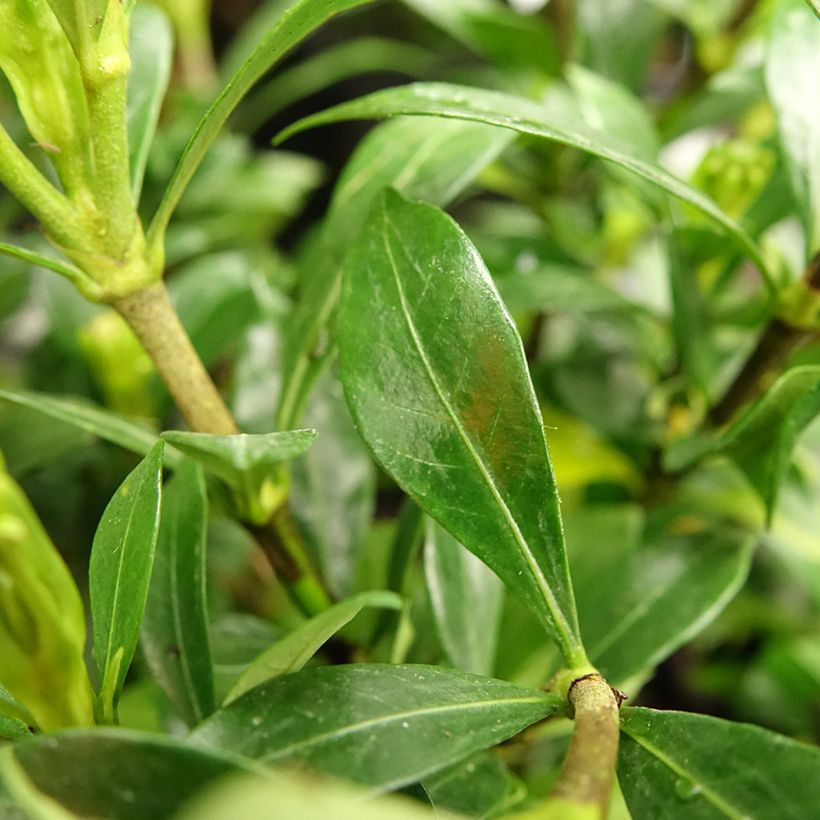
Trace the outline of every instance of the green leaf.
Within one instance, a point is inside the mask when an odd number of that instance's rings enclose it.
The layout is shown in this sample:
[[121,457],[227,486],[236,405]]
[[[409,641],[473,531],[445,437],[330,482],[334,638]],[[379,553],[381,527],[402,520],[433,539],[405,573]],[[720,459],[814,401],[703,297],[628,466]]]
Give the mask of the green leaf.
[[[180,741],[158,735],[107,728],[100,728],[88,731],[73,731],[30,739],[15,745],[12,760],[18,773],[25,777],[27,789],[66,808],[73,816],[103,818],[114,820],[143,820],[147,817],[170,818],[188,800],[208,786],[229,775],[257,773],[259,779],[266,779],[265,774],[251,762],[218,751],[194,748]],[[9,775],[7,764],[0,767],[0,785]]]
[[777,5],[772,24],[766,68],[766,82],[770,99],[777,115],[780,142],[790,174],[791,182],[806,237],[807,259],[820,248],[820,111],[815,103],[820,95],[818,80],[820,73],[820,26],[802,0],[785,0]]
[[162,432],[162,438],[218,476],[237,492],[245,513],[257,524],[264,523],[281,500],[280,493],[269,482],[279,464],[304,453],[316,437],[316,430],[295,430],[282,432],[261,434],[239,434],[225,436],[177,431]]
[[634,817],[697,820],[754,818],[758,820],[781,820],[786,817],[807,818],[815,815],[817,807],[817,784],[820,777],[820,750],[757,727],[699,715],[638,708],[623,708],[622,713],[622,737],[617,774],[629,808]]
[[105,719],[110,721],[138,641],[142,617],[147,597],[160,518],[163,442],[154,446],[118,489],[104,512],[93,541],[89,570],[89,589],[93,630],[93,645],[101,682],[100,706]]
[[351,240],[362,228],[375,198],[385,187],[391,186],[408,196],[444,206],[460,194],[475,178],[512,140],[512,133],[478,124],[422,118],[396,120],[376,127],[360,145],[346,166],[334,191],[330,212],[323,227],[321,237],[300,267],[300,291],[301,295],[284,343],[283,372],[284,381],[277,412],[277,426],[281,429],[293,426],[300,417],[311,387],[327,355],[321,355],[321,330],[329,321],[338,302],[343,262]]
[[300,670],[313,656],[324,643],[358,615],[366,607],[401,609],[402,599],[392,592],[370,591],[359,594],[339,603],[308,621],[266,650],[252,662],[240,677],[225,699],[226,705],[257,686],[279,676]]
[[419,779],[480,750],[501,742],[534,722],[558,711],[563,705],[560,697],[491,679],[431,666],[367,664],[313,668],[275,679],[256,688],[212,716],[193,731],[189,739],[195,744],[220,747],[265,762],[301,761],[312,767],[383,790],[391,790]]
[[585,664],[567,565],[558,502],[541,418],[519,336],[477,252],[458,226],[445,214],[430,205],[410,203],[388,190],[378,201],[367,224],[348,257],[339,323],[342,382],[357,426],[379,462],[428,513],[499,575],[529,606],[561,648],[570,667]]
[[441,527],[428,519],[424,551],[425,574],[437,630],[443,647],[452,663],[462,670],[479,674],[492,674],[503,595],[503,587],[496,575]]
[[744,473],[766,506],[767,519],[770,523],[775,508],[780,487],[788,470],[792,451],[799,436],[820,413],[820,365],[809,365],[790,369],[777,380],[761,399],[752,405],[725,430],[719,433],[682,440],[671,447],[665,456],[665,464],[669,469],[677,470],[707,456],[722,454],[729,456]]
[[559,109],[545,107],[526,99],[499,92],[442,83],[416,83],[378,92],[305,118],[285,129],[277,138],[277,144],[306,129],[348,119],[372,119],[400,115],[431,115],[486,123],[568,145],[626,168],[649,182],[699,209],[716,221],[753,260],[772,288],[774,282],[758,247],[742,228],[709,198],[659,166],[629,152],[604,132],[583,127]]
[[817,18],[820,19],[820,0],[806,0],[807,5],[813,10]]
[[95,286],[92,280],[81,270],[69,262],[62,260],[25,248],[0,241],[0,253],[16,258],[59,274],[75,284],[85,293],[91,294]]
[[340,600],[350,594],[354,586],[360,553],[373,516],[376,491],[375,467],[351,420],[339,382],[336,378],[326,377],[311,398],[304,422],[318,431],[317,440],[292,468],[291,502],[294,514],[309,545],[315,553],[329,591]]
[[139,202],[147,160],[156,129],[162,105],[169,83],[173,57],[173,33],[167,15],[157,6],[140,4],[136,6],[131,17],[129,49],[132,65],[128,81],[127,119],[131,177],[131,184],[135,202]]
[[378,37],[362,37],[346,40],[302,61],[291,68],[281,71],[247,97],[235,117],[236,125],[244,131],[253,132],[262,126],[276,114],[299,100],[317,93],[329,86],[358,75],[375,72],[401,73],[411,76],[423,75],[430,71],[438,58],[429,50],[405,41]]
[[5,731],[11,731],[19,720],[31,721],[45,731],[71,726],[93,724],[93,700],[83,656],[86,639],[85,615],[79,591],[69,570],[47,534],[23,491],[6,472],[0,459],[0,647],[0,712],[15,722],[6,725]]
[[31,731],[27,725],[19,719],[0,714],[0,740],[18,740],[31,736]]
[[48,0],[48,4],[57,19],[80,62],[89,57],[89,50],[92,44],[99,36],[102,21],[106,15],[108,0]]
[[[29,408],[66,423],[140,455],[145,455],[160,439],[154,432],[130,420],[95,405],[83,399],[69,398],[28,391],[13,391],[0,389],[0,400],[4,400],[19,406]],[[172,468],[181,462],[179,452],[170,447],[165,449],[165,463]]]
[[215,709],[215,700],[208,625],[205,582],[206,536],[208,504],[203,472],[199,464],[185,460],[163,492],[159,530],[152,574],[142,627],[141,642],[146,661],[158,683],[174,704],[183,720],[191,726],[201,721]]
[[281,16],[227,83],[197,126],[181,157],[148,230],[149,243],[161,242],[170,218],[184,191],[225,122],[247,92],[263,75],[292,49],[326,21],[343,12],[367,4],[373,0],[301,0]]
[[443,810],[452,811],[461,816],[484,819],[498,817],[524,797],[526,792],[523,784],[512,776],[498,755],[491,752],[485,752],[422,780],[421,786],[437,814]]
[[[690,536],[666,534],[650,537],[642,544],[629,519],[623,520],[616,509],[588,513],[585,526],[592,538],[568,526],[570,542],[586,548],[571,553],[571,566],[576,588],[583,638],[591,661],[613,685],[625,685],[630,679],[650,671],[712,622],[741,589],[748,575],[755,539],[747,533],[714,523]],[[608,544],[605,555],[599,546],[603,543]]]

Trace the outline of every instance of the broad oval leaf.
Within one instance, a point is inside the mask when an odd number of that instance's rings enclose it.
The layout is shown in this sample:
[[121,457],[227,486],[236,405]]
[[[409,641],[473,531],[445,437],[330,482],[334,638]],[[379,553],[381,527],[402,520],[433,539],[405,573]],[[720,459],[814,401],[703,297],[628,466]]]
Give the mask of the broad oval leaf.
[[443,647],[451,662],[462,670],[479,674],[492,674],[504,590],[499,579],[489,568],[438,525],[428,519],[424,550],[425,574],[437,630]]
[[817,810],[817,785],[820,780],[820,750],[758,727],[700,715],[638,708],[623,708],[622,713],[622,733],[618,769],[619,781],[630,810],[636,818],[661,818],[669,820],[719,820],[723,818],[767,820],[814,817]]
[[162,473],[163,442],[154,446],[118,489],[106,508],[94,537],[89,566],[89,589],[93,630],[93,646],[100,677],[100,705],[103,718],[110,721],[139,638],[140,627],[148,592],[159,525]]
[[205,557],[208,502],[202,467],[186,459],[163,491],[159,531],[149,592],[142,626],[141,643],[146,662],[160,686],[176,707],[183,720],[190,725],[198,723],[214,710],[215,702],[206,599]]
[[768,55],[766,63],[766,81],[769,97],[777,115],[779,136],[796,202],[805,233],[808,257],[820,248],[820,106],[816,103],[820,96],[820,25],[802,0],[785,0],[777,5],[771,29]]
[[365,664],[308,669],[276,679],[257,687],[212,716],[193,731],[189,739],[196,744],[224,748],[263,762],[301,761],[315,768],[383,790],[396,789],[512,736],[529,725],[562,709],[561,697],[473,675],[431,666]]
[[167,15],[158,7],[150,4],[140,4],[135,7],[130,19],[129,32],[129,50],[132,66],[128,81],[127,119],[132,191],[135,202],[139,201],[147,161],[170,77],[173,54],[173,35]]
[[151,242],[161,241],[171,216],[184,191],[225,122],[247,92],[268,70],[311,33],[334,16],[374,0],[301,0],[282,14],[231,78],[198,124],[183,153],[148,230],[148,237]]
[[251,689],[273,678],[300,670],[326,641],[352,620],[366,607],[401,609],[402,599],[396,594],[385,591],[369,591],[349,598],[314,617],[277,642],[254,659],[240,677],[225,699],[225,704],[232,702]]
[[169,818],[188,800],[209,785],[226,776],[256,773],[260,779],[266,780],[265,772],[251,762],[223,752],[192,747],[180,741],[157,735],[110,728],[100,728],[88,731],[74,730],[53,735],[35,737],[18,744],[11,750],[12,758],[0,764],[0,788],[8,776],[25,778],[24,786],[66,808],[72,816],[100,818],[106,820],[143,820],[147,817]]
[[508,586],[526,602],[559,645],[569,666],[585,664],[566,559],[558,500],[539,409],[529,375],[521,341],[481,259],[465,235],[447,215],[430,205],[409,203],[391,190],[380,198],[348,258],[339,321],[341,376],[354,419],[377,460],[432,517],[494,570]]
[[285,129],[275,140],[280,143],[294,134],[310,128],[346,119],[371,119],[399,115],[432,115],[486,123],[568,145],[621,166],[701,210],[717,222],[738,244],[758,266],[770,286],[774,287],[774,280],[758,247],[748,234],[711,199],[657,165],[630,153],[604,132],[587,128],[568,118],[562,110],[541,106],[527,99],[499,92],[442,83],[416,83],[378,92],[305,118]]

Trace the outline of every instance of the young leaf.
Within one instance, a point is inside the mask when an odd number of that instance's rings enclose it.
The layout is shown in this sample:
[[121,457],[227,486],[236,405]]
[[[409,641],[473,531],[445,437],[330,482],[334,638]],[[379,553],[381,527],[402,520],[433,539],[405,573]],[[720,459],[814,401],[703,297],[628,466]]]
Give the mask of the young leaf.
[[156,129],[161,107],[169,83],[173,54],[173,35],[167,15],[155,5],[137,5],[131,17],[129,51],[132,63],[128,84],[127,116],[132,190],[135,202],[139,201],[147,160]]
[[141,643],[146,661],[158,683],[177,708],[184,721],[193,727],[214,710],[215,702],[206,601],[205,574],[207,512],[207,496],[202,468],[196,463],[185,460],[163,492],[159,531],[153,569],[141,632]]
[[157,443],[120,486],[104,512],[93,541],[89,570],[89,588],[93,629],[93,646],[100,677],[100,704],[103,718],[110,721],[139,638],[140,626],[148,592],[159,525],[163,445]]
[[808,818],[817,812],[817,784],[820,777],[820,750],[757,727],[700,715],[625,707],[622,712],[622,731],[618,775],[629,809],[635,817],[662,817],[671,820],[711,820],[715,818],[754,818],[758,820],[780,820],[785,817]]
[[766,506],[767,518],[771,522],[781,484],[789,467],[791,454],[798,437],[820,413],[820,366],[808,365],[790,369],[779,378],[763,397],[751,406],[723,432],[709,436],[682,440],[671,448],[665,456],[665,462],[670,469],[680,469],[693,462],[710,455],[724,454],[730,457],[744,473]]
[[250,55],[231,78],[198,124],[179,161],[149,228],[148,237],[151,242],[161,241],[171,216],[183,193],[209,148],[232,112],[251,87],[292,49],[324,23],[338,14],[368,3],[373,0],[300,0],[279,17],[273,27],[262,39]]
[[503,587],[495,574],[442,528],[428,519],[424,553],[425,573],[437,629],[444,649],[452,663],[462,670],[479,674],[491,674],[496,646],[496,641],[503,599]]
[[437,121],[429,118],[397,120],[380,125],[363,141],[346,166],[335,189],[330,213],[323,227],[321,239],[308,254],[300,272],[300,298],[284,343],[283,382],[277,413],[277,428],[287,429],[299,421],[311,387],[328,355],[317,355],[321,329],[328,323],[339,298],[342,264],[352,238],[361,230],[375,198],[385,187],[392,186],[407,196],[444,206],[454,199],[513,140],[510,132],[473,123]]
[[495,745],[534,722],[562,709],[562,698],[510,684],[437,667],[367,664],[306,669],[260,685],[204,721],[189,737],[194,744],[224,748],[264,762],[302,761],[309,766],[386,791],[408,784],[480,750]]
[[526,602],[561,648],[568,666],[585,664],[567,565],[558,502],[539,408],[530,381],[521,341],[482,261],[468,239],[448,216],[430,205],[409,203],[391,190],[378,199],[368,223],[348,256],[339,322],[341,375],[354,420],[378,461],[428,513],[487,564]]
[[[76,399],[26,391],[13,391],[0,389],[0,399],[41,412],[50,417],[73,426],[140,455],[144,455],[159,441],[159,437],[153,432],[125,418],[82,399]],[[165,451],[165,461],[168,466],[173,467],[180,463],[180,453],[169,446]]]
[[820,247],[820,108],[815,103],[820,95],[820,26],[802,0],[785,0],[777,5],[772,25],[766,68],[766,82],[770,99],[777,115],[780,141],[790,175],[791,182],[806,237],[807,256],[811,257]]
[[84,272],[69,262],[62,260],[25,248],[0,241],[0,253],[16,258],[59,274],[72,282],[85,293],[92,294],[96,286]]
[[279,676],[300,670],[324,643],[358,615],[366,607],[377,607],[391,609],[401,609],[402,599],[392,592],[370,591],[352,597],[336,605],[311,619],[265,651],[252,662],[240,677],[225,699],[226,705],[260,684]]
[[[143,820],[147,817],[170,818],[188,800],[212,783],[229,775],[255,773],[266,780],[266,774],[251,762],[219,751],[194,748],[178,740],[154,734],[99,727],[92,731],[76,731],[55,735],[35,737],[17,745],[11,750],[16,767],[25,778],[27,787],[64,807],[75,817],[116,818],[120,820]],[[0,766],[0,792],[9,773],[5,766]]]
[[689,203],[714,219],[738,244],[758,266],[770,286],[775,286],[772,277],[757,245],[736,222],[727,215],[709,198],[659,166],[630,153],[604,132],[587,128],[568,118],[564,112],[539,105],[527,99],[499,92],[442,83],[415,83],[378,92],[305,118],[285,129],[275,140],[280,143],[292,135],[313,127],[348,119],[371,119],[399,115],[431,115],[486,123],[568,145],[624,167],[658,187]]
[[0,647],[0,713],[7,716],[6,734],[22,720],[30,720],[47,732],[67,726],[93,724],[93,698],[83,657],[86,635],[85,615],[80,595],[72,576],[21,489],[6,472],[0,459]]
[[221,478],[238,493],[242,510],[254,523],[263,524],[270,516],[271,512],[281,501],[280,493],[269,482],[278,464],[302,454],[311,444],[317,435],[315,430],[295,430],[291,431],[262,434],[239,434],[226,436],[177,431],[163,432],[162,438]]

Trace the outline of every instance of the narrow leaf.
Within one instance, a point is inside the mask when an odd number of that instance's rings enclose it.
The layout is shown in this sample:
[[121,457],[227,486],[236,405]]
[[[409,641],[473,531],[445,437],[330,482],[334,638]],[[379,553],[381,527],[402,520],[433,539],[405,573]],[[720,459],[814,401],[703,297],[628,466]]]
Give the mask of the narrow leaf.
[[198,464],[185,460],[163,492],[160,526],[152,575],[142,628],[141,641],[146,661],[158,683],[177,708],[184,721],[193,727],[215,709],[215,702],[206,599],[205,560],[206,556],[207,496],[202,468]]
[[367,4],[373,0],[300,0],[278,19],[271,30],[264,36],[251,54],[233,75],[197,126],[180,159],[148,231],[149,242],[161,241],[171,216],[184,191],[225,122],[249,89],[273,66],[304,39],[328,20],[345,11]]
[[767,517],[770,522],[777,502],[779,490],[790,464],[792,450],[800,435],[820,413],[820,366],[808,365],[790,369],[777,380],[761,399],[752,405],[733,423],[725,430],[716,434],[682,440],[671,448],[665,456],[665,462],[670,469],[679,469],[707,456],[724,454],[730,457],[744,473],[766,506]]
[[101,682],[101,708],[106,719],[110,720],[138,641],[142,617],[147,597],[159,524],[163,445],[161,441],[151,449],[145,458],[123,482],[106,508],[93,541],[89,571],[89,586],[93,632],[93,645]]
[[820,248],[820,107],[816,104],[820,96],[820,25],[802,0],[785,0],[777,5],[773,19],[766,68],[766,82],[770,99],[777,115],[780,143],[789,171],[791,183],[805,232],[808,258]]
[[[24,407],[40,412],[54,419],[66,423],[140,455],[145,455],[160,439],[154,432],[130,420],[85,400],[25,391],[13,391],[0,389],[0,399]],[[180,462],[180,453],[169,446],[165,451],[165,460],[167,465],[172,467]]]
[[[143,820],[148,817],[169,818],[188,800],[219,779],[232,775],[256,773],[264,778],[265,774],[251,762],[218,751],[193,748],[179,740],[152,734],[108,728],[98,728],[90,731],[75,731],[36,737],[16,745],[13,750],[15,761],[27,781],[27,786],[67,809],[73,817],[118,818],[116,820]],[[7,772],[4,766],[0,772],[0,791]]]
[[254,660],[240,677],[225,699],[226,705],[260,684],[279,676],[300,670],[326,641],[352,620],[366,607],[401,609],[402,599],[397,595],[389,592],[369,591],[352,597],[319,614],[273,645]]
[[625,708],[622,712],[622,734],[618,770],[619,781],[632,816],[673,820],[716,820],[720,818],[767,820],[812,817],[817,810],[817,784],[820,779],[820,750],[754,726],[699,715],[638,708]]
[[59,274],[63,276],[87,293],[93,292],[95,285],[84,272],[69,262],[54,258],[38,252],[8,243],[0,242],[0,253],[16,258]]
[[495,574],[442,528],[428,519],[424,553],[425,574],[437,630],[443,647],[452,663],[462,670],[479,674],[491,674],[492,670],[503,597],[503,587]]
[[290,126],[277,137],[277,143],[309,128],[348,119],[372,119],[400,115],[431,115],[486,123],[568,145],[619,165],[694,206],[713,218],[744,250],[760,269],[770,285],[774,283],[759,249],[745,231],[709,198],[659,166],[630,153],[604,132],[587,128],[570,119],[561,110],[547,108],[524,98],[493,91],[440,83],[417,83],[377,92],[308,117]]
[[272,680],[254,689],[205,721],[189,737],[194,744],[221,747],[264,762],[301,761],[313,767],[384,791],[401,787],[511,736],[532,723],[560,710],[561,698],[494,680],[436,667],[366,664],[308,669]]
[[135,202],[139,202],[146,165],[170,77],[173,55],[173,35],[167,15],[157,6],[140,4],[136,6],[131,17],[129,50],[132,63],[128,84],[127,117],[131,175],[131,184]]
[[341,376],[355,422],[379,462],[432,517],[491,568],[526,602],[559,645],[569,666],[584,664],[567,564],[558,501],[540,413],[531,382],[520,338],[476,250],[451,218],[432,206],[409,203],[390,190],[380,198],[348,259],[339,321]]

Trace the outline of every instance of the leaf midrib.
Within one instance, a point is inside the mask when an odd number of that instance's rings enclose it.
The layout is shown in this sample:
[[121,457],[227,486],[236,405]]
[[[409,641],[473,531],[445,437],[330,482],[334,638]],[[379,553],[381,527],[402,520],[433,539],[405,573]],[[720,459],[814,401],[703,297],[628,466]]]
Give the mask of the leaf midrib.
[[444,394],[425,351],[412,318],[387,234],[391,229],[408,260],[409,254],[383,205],[382,212],[385,227],[383,242],[400,300],[402,314],[414,345],[430,382],[468,452],[478,468],[485,483],[502,512],[503,517],[526,562],[530,572],[540,591],[556,628],[557,636],[568,657],[575,653],[571,638],[573,634],[544,575],[497,486],[491,473],[485,466],[470,437]]

